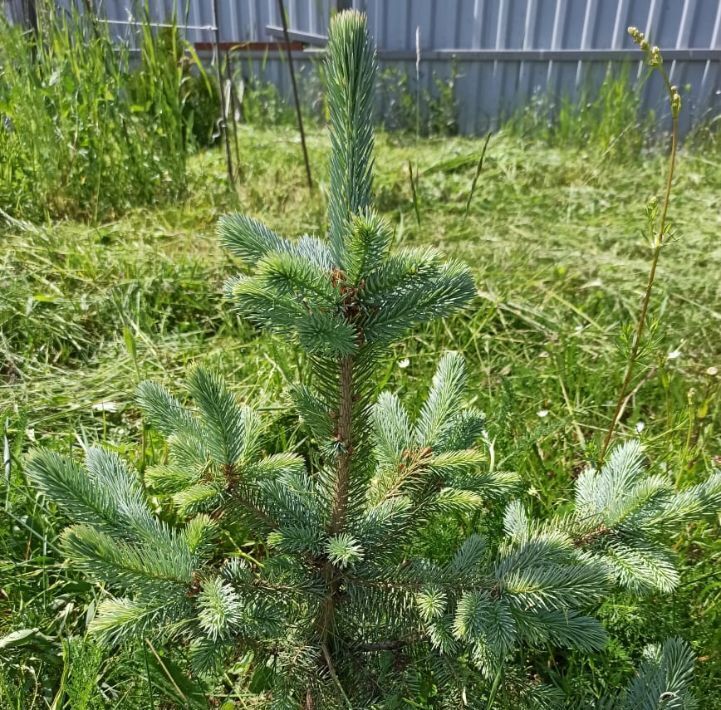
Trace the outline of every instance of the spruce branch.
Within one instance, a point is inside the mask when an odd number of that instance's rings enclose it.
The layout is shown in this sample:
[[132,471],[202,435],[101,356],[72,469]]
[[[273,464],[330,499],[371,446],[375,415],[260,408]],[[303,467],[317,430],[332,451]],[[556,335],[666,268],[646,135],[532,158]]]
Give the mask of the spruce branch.
[[136,401],[143,411],[148,423],[166,437],[172,436],[182,429],[193,427],[194,423],[192,416],[182,405],[179,400],[169,393],[166,388],[156,382],[144,381],[138,387],[136,394]]
[[347,233],[350,219],[370,207],[372,186],[373,148],[374,143],[372,114],[376,66],[375,50],[367,29],[365,17],[355,10],[337,14],[333,19],[327,47],[326,86],[331,128],[331,148],[329,204],[330,242],[335,261],[344,271],[349,271]]
[[639,708],[673,710],[692,710],[699,707],[691,692],[691,685],[694,662],[694,655],[688,643],[677,637],[666,640],[662,645],[650,645],[644,651],[644,658],[635,676],[620,693],[605,698],[601,705],[602,710],[635,710]]
[[112,499],[102,487],[98,487],[79,465],[72,460],[48,450],[42,449],[32,453],[28,460],[27,469],[27,476],[40,492],[60,506],[74,520],[95,525],[100,529],[117,530],[119,526],[114,514],[115,510]]
[[233,214],[222,217],[218,223],[218,234],[221,244],[249,266],[253,265],[270,253],[293,253],[292,245],[260,222],[247,216],[239,214]]

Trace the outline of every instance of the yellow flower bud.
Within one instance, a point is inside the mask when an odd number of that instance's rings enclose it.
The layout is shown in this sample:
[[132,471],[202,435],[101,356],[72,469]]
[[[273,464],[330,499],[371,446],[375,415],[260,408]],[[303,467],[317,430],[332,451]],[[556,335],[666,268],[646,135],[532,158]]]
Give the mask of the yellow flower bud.
[[678,116],[680,112],[682,103],[681,97],[676,88],[677,87],[672,87],[671,104],[671,110],[674,117]]

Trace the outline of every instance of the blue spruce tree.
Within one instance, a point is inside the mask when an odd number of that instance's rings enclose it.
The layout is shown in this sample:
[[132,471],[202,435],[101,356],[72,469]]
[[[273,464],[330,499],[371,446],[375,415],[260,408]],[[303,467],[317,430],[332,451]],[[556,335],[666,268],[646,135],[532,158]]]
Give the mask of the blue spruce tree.
[[[604,627],[589,613],[617,586],[640,593],[670,591],[679,583],[669,543],[685,522],[714,514],[721,506],[721,473],[679,493],[667,475],[646,475],[641,447],[633,441],[613,450],[601,470],[588,469],[577,479],[573,509],[551,520],[533,521],[517,500],[518,476],[495,469],[481,446],[484,415],[464,405],[465,369],[460,354],[444,353],[418,417],[412,417],[394,393],[376,394],[378,366],[392,344],[413,328],[461,309],[476,293],[469,269],[427,250],[391,250],[392,230],[372,207],[374,49],[363,15],[353,11],[337,14],[330,29],[326,76],[332,140],[328,238],[286,239],[252,218],[233,214],[220,220],[220,238],[244,270],[227,284],[228,297],[243,316],[290,339],[307,357],[311,384],[294,386],[291,395],[298,415],[317,448],[308,461],[293,451],[267,454],[265,422],[254,409],[239,402],[216,374],[197,368],[187,382],[190,407],[157,384],[142,383],[137,399],[151,426],[168,439],[168,459],[146,471],[145,484],[174,510],[165,520],[154,513],[138,474],[111,451],[91,447],[83,464],[49,451],[34,452],[27,472],[32,481],[75,522],[62,535],[62,548],[72,564],[113,594],[101,603],[89,627],[105,644],[116,644],[142,636],[188,647],[193,672],[212,688],[225,667],[250,653],[253,681],[245,692],[256,704],[276,708],[394,708],[411,699],[416,707],[559,707],[554,690],[527,679],[518,650],[552,646],[594,652],[606,644]],[[691,708],[688,687],[692,659],[684,642],[673,640],[650,650],[638,676],[608,707]],[[475,522],[475,530],[453,551],[424,555],[430,530],[457,514]],[[239,536],[259,541],[250,555],[225,542]],[[496,510],[503,525],[482,524]]]

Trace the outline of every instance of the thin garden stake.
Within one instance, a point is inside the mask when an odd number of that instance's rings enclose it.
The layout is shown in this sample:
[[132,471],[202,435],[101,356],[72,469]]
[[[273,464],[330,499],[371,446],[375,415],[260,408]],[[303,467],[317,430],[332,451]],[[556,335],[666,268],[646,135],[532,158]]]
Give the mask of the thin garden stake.
[[235,162],[235,176],[237,180],[240,175],[240,156],[238,134],[237,126],[235,117],[237,108],[236,105],[232,65],[232,52],[226,52],[225,54],[227,81],[228,79],[228,101],[226,105],[228,106],[228,113],[231,118],[231,122],[234,142]]
[[222,72],[220,64],[220,33],[218,21],[218,0],[213,0],[212,6],[213,14],[214,40],[214,58],[216,66],[220,103],[221,116],[221,120],[220,124],[224,139],[226,158],[226,164],[228,176],[228,182],[231,187],[234,185],[234,175],[230,141],[227,124],[227,114],[225,98],[225,93],[223,89],[223,81]]
[[278,6],[281,19],[289,66],[292,87],[300,135],[308,186],[311,191],[313,186],[311,172],[306,144],[301,108],[297,89],[290,41],[288,31],[284,5],[283,0],[278,0]]
[[420,71],[421,55],[420,26],[417,26],[415,38],[416,46],[416,60],[415,64],[416,76],[416,138],[420,138],[420,94],[421,90],[420,85]]
[[38,25],[38,18],[36,4],[35,0],[29,0],[27,3],[27,14],[25,18],[32,32],[34,37],[37,38],[39,26]]
[[643,50],[648,64],[652,70],[657,69],[663,79],[669,99],[672,119],[671,143],[666,184],[659,225],[654,242],[650,268],[646,286],[633,338],[625,373],[613,415],[600,452],[599,463],[603,462],[625,404],[627,392],[630,386],[637,361],[646,323],[650,301],[667,224],[667,216],[671,194],[678,142],[679,116],[681,105],[681,98],[676,86],[671,85],[668,75],[664,69],[661,53],[657,46],[651,47],[644,34],[634,27],[629,27],[628,31],[634,41]]

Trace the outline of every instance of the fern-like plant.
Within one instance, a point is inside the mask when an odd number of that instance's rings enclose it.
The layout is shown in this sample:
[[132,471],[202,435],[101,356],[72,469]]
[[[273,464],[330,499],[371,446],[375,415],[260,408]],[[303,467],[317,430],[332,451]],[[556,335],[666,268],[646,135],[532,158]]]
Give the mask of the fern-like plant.
[[[329,238],[285,239],[256,220],[236,214],[220,220],[221,241],[242,262],[243,274],[228,282],[227,295],[246,318],[291,340],[306,355],[312,383],[292,388],[293,405],[316,449],[307,459],[294,452],[267,454],[267,426],[253,408],[240,404],[217,375],[200,368],[188,380],[189,406],[155,383],[142,383],[137,398],[150,424],[168,440],[167,458],[145,472],[145,485],[156,496],[151,503],[138,475],[109,450],[88,449],[84,466],[50,451],[35,452],[28,466],[29,478],[76,522],[63,533],[62,546],[70,562],[110,591],[91,623],[91,630],[109,645],[140,636],[186,645],[194,673],[212,684],[235,658],[252,654],[252,680],[245,691],[259,703],[278,708],[339,708],[446,707],[557,706],[554,691],[526,678],[518,650],[552,646],[595,652],[607,642],[603,627],[589,612],[617,585],[633,590],[669,592],[678,582],[669,542],[682,523],[715,513],[721,506],[721,473],[679,493],[668,476],[646,474],[641,447],[632,441],[613,450],[601,470],[588,469],[576,481],[575,502],[552,520],[533,521],[516,499],[518,476],[495,468],[483,445],[484,415],[464,404],[466,374],[462,357],[454,352],[443,354],[421,410],[414,418],[393,393],[376,394],[376,372],[391,343],[416,326],[460,309],[476,292],[468,268],[427,251],[391,250],[391,229],[372,209],[372,111],[375,59],[364,16],[354,11],[337,14],[331,25],[326,76],[331,125]],[[682,641],[654,651],[631,688],[610,702],[613,707],[686,707],[690,658]],[[451,528],[460,515],[470,532],[451,550],[433,543],[434,531]],[[171,524],[154,513],[158,500],[172,509]]]

